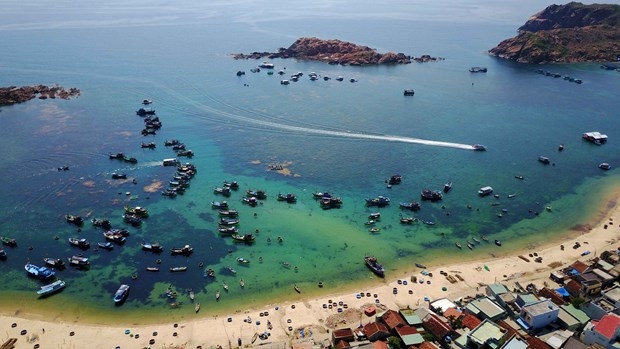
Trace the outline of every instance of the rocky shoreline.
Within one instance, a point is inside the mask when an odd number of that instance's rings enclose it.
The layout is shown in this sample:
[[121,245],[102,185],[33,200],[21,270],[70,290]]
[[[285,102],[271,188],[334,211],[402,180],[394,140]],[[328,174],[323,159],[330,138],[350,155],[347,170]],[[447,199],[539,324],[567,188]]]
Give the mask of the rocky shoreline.
[[423,55],[417,58],[403,53],[398,53],[390,52],[382,54],[371,48],[335,39],[331,40],[304,37],[297,39],[289,48],[281,48],[276,52],[255,52],[247,54],[239,53],[233,54],[233,58],[238,59],[258,59],[293,58],[303,60],[323,61],[329,64],[352,65],[358,66],[365,65],[390,64],[409,64],[413,61],[421,63],[444,60],[442,58],[434,57],[427,55]]
[[39,99],[56,98],[67,100],[79,96],[81,93],[79,89],[75,88],[66,89],[57,85],[52,86],[38,85],[32,86],[24,86],[20,87],[14,86],[4,87],[0,87],[0,106],[7,106],[25,102],[38,97]]

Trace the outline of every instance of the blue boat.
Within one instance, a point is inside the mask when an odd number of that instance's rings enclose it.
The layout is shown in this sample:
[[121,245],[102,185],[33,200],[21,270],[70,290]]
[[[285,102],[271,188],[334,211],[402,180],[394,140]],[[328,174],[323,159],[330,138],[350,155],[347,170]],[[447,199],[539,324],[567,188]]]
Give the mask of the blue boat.
[[47,280],[55,276],[55,272],[45,267],[40,267],[33,264],[27,263],[25,266],[25,270],[32,276],[42,280]]
[[129,292],[129,288],[130,288],[128,285],[122,284],[116,292],[113,298],[115,303],[119,303],[123,301],[127,296]]

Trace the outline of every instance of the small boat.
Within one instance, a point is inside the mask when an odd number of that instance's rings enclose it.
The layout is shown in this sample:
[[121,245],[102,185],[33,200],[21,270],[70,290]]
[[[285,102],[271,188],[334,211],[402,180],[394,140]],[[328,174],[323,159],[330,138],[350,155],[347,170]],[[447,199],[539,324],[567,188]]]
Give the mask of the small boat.
[[384,269],[382,265],[378,263],[377,258],[373,256],[365,256],[364,259],[366,266],[372,270],[377,276],[384,277]]
[[421,206],[419,202],[401,202],[399,205],[401,209],[407,209],[413,211],[418,211],[421,207]]
[[375,233],[381,231],[379,230],[381,229],[376,227],[372,227],[368,229],[370,231],[368,232]]
[[231,190],[229,187],[225,187],[214,187],[213,192],[216,194],[227,196],[230,196],[231,194]]
[[419,263],[415,263],[416,267],[423,269],[425,269],[428,267],[424,265]]
[[87,249],[90,247],[90,243],[84,238],[68,238],[69,243],[73,246],[75,246],[83,249]]
[[143,105],[148,105],[152,103],[152,100],[148,99],[144,99],[142,102]]
[[127,175],[124,173],[119,173],[115,172],[111,174],[111,178],[114,179],[127,179]]
[[123,214],[122,217],[124,222],[136,227],[141,225],[142,223],[142,219],[140,216],[132,214]]
[[156,143],[154,142],[142,142],[141,144],[141,148],[145,148],[154,149],[156,148]]
[[228,210],[218,210],[218,214],[222,216],[229,217],[237,217],[239,214],[240,213],[236,210],[226,209]]
[[211,268],[210,268],[205,271],[204,276],[213,277],[211,278],[215,277],[215,270],[214,270]]
[[255,242],[256,237],[252,234],[246,234],[242,235],[238,234],[234,234],[231,236],[234,242],[252,243]]
[[558,152],[559,150],[560,152],[564,150],[565,146],[564,148],[564,144],[560,144],[558,148]]
[[213,208],[225,210],[228,209],[228,203],[225,201],[213,201],[211,204]]
[[233,234],[237,234],[238,232],[238,228],[234,226],[224,226],[220,225],[219,227],[218,225],[218,232],[222,234],[232,235]]
[[538,161],[544,164],[550,164],[550,159],[548,157],[540,156],[538,157]]
[[295,203],[297,200],[296,195],[291,193],[283,194],[279,193],[277,197],[277,200],[280,201],[284,201],[288,203]]
[[126,161],[124,162],[133,163],[137,163],[138,161],[135,157],[123,156],[122,160]]
[[411,217],[400,217],[400,223],[405,224],[411,224],[417,221],[417,218]]
[[61,259],[47,257],[43,258],[43,259],[46,265],[56,268],[63,268],[65,265],[64,261]]
[[611,165],[608,163],[605,162],[600,164],[599,163],[598,167],[603,170],[609,170],[611,169]]
[[194,307],[195,313],[198,313],[200,309],[200,305],[201,306],[199,302],[195,304],[195,309]]
[[603,144],[607,142],[608,136],[599,132],[593,131],[595,132],[587,132],[582,134],[582,138],[595,144],[599,145]]
[[138,216],[142,218],[146,218],[149,216],[148,209],[145,208],[140,206],[133,207],[129,206],[125,206],[124,209],[125,213],[130,215],[134,215]]
[[111,242],[98,242],[98,246],[103,249],[110,250],[111,250],[115,247],[114,246]]
[[243,279],[242,277],[240,280],[240,287],[243,288],[244,288],[245,284],[244,280]]
[[52,283],[47,285],[41,286],[37,293],[40,296],[45,296],[59,291],[65,288],[66,284],[63,280],[57,280]]
[[238,263],[245,264],[249,264],[250,262],[249,260],[242,257],[237,257],[236,259]]
[[250,205],[248,206],[254,207],[258,205],[258,202],[256,197],[245,197],[242,199],[244,203]]
[[195,299],[195,294],[193,290],[191,289],[188,290],[188,295],[191,301],[193,302]]
[[236,275],[237,271],[233,268],[231,267],[233,266],[227,266],[226,269],[231,273],[234,275]]
[[330,198],[332,197],[332,194],[328,192],[314,192],[313,194],[313,198],[317,199]]
[[366,198],[366,205],[369,206],[373,206],[382,207],[386,206],[390,204],[390,200],[388,197],[382,196],[378,196],[374,198]]
[[376,221],[380,219],[381,215],[381,213],[380,212],[377,212],[369,214],[368,218],[371,220],[375,220]]
[[139,108],[136,112],[137,115],[142,116],[151,115],[155,114],[155,110],[150,108]]
[[495,240],[494,243],[498,246],[502,246],[502,242],[499,240]]
[[246,197],[254,197],[259,200],[263,200],[267,198],[266,192],[263,190],[247,190],[246,193]]
[[452,181],[448,181],[450,182],[445,183],[443,191],[445,192],[443,193],[448,193],[452,188]]
[[82,268],[86,268],[90,265],[89,258],[81,256],[73,256],[68,258],[69,264],[78,267]]
[[294,289],[297,293],[301,293],[301,291],[299,287],[295,284],[294,285]]
[[0,260],[6,260],[7,258],[7,254],[5,250],[4,249],[0,249]]
[[159,272],[160,269],[157,267],[146,267],[146,269],[145,267],[146,271],[153,272]]
[[6,245],[12,247],[16,247],[17,245],[16,239],[3,236],[0,236],[0,242],[4,245]]
[[229,286],[225,283],[227,282],[223,282],[223,287],[225,291],[228,291],[229,290]]
[[222,217],[224,218],[220,218],[220,221],[217,223],[220,225],[226,226],[230,226],[239,224],[240,220],[236,218],[226,218]]
[[513,198],[518,194],[514,193],[511,193],[513,194],[508,194],[507,197],[509,198]]
[[516,175],[515,178],[520,180],[524,180],[524,176],[520,175]]
[[149,251],[157,253],[163,251],[163,246],[158,243],[152,243],[142,242],[141,245],[142,250]]
[[475,246],[469,242],[467,242],[467,247],[471,250],[473,250]]
[[486,235],[482,235],[481,238],[482,240],[488,242],[488,237]]
[[169,269],[171,273],[172,272],[183,272],[187,271],[187,267],[185,266],[178,266],[176,267],[172,267]]
[[472,144],[472,149],[476,151],[485,151],[487,150],[486,146],[485,146],[481,144],[474,144],[473,146]]
[[489,186],[486,186],[479,189],[478,194],[480,196],[485,196],[489,195],[493,192],[493,188]]
[[455,246],[459,249],[462,249],[462,245],[458,242],[455,242]]
[[83,224],[83,220],[82,217],[74,215],[68,214],[67,214],[64,216],[67,222],[75,225],[80,226]]
[[237,181],[227,182],[229,181],[224,181],[223,184],[224,187],[228,187],[233,190],[237,190],[239,189],[239,185]]
[[[110,242],[116,243],[119,244],[124,244],[126,240],[124,236],[117,232],[113,231],[107,231],[103,233],[104,238]],[[98,246],[103,247],[100,242]]]
[[487,68],[485,67],[471,67],[469,70],[469,72],[474,73],[485,73],[487,72]]
[[366,225],[373,225],[377,222],[374,220],[370,220],[364,223]]
[[40,267],[30,263],[26,263],[28,264],[25,264],[25,269],[28,273],[30,275],[41,280],[47,280],[55,276],[55,272],[52,270],[46,267]]
[[411,96],[415,95],[415,90],[413,89],[405,89],[403,93],[405,97],[406,96]]
[[220,292],[221,291],[217,290],[215,295],[216,301],[219,301],[220,297]]
[[274,68],[274,64],[265,61],[258,65],[259,68],[269,69],[273,69]]
[[171,254],[174,255],[188,255],[192,253],[193,252],[193,248],[189,245],[185,245],[184,247],[178,248],[172,248],[171,250]]
[[115,303],[119,303],[126,299],[126,298],[128,295],[130,287],[128,285],[122,284],[116,292],[113,298]]
[[107,219],[100,219],[95,218],[91,219],[92,224],[97,227],[101,227],[105,229],[109,229],[111,228],[111,224],[109,220]]
[[427,225],[435,225],[435,222],[426,220],[423,220],[422,222]]
[[443,197],[441,192],[439,191],[434,191],[428,188],[425,188],[421,193],[421,199],[424,200],[429,200],[433,202],[442,200]]

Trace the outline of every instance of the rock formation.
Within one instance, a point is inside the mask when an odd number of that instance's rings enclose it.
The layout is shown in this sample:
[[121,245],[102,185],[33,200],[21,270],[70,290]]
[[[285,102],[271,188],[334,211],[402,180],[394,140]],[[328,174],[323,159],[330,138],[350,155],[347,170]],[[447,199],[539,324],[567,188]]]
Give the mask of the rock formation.
[[80,95],[80,90],[76,88],[71,88],[67,90],[57,85],[55,86],[35,85],[37,86],[28,86],[18,87],[14,86],[4,87],[0,87],[0,106],[6,106],[25,102],[38,96],[39,99],[56,98],[64,99],[66,100]]
[[516,37],[502,41],[498,46],[488,52],[495,56],[524,63],[577,62],[606,62],[617,61],[620,57],[620,5],[600,4],[584,5],[577,2],[572,2],[565,5],[552,5],[531,17],[525,24],[518,29],[519,33]]
[[426,55],[419,58],[413,58],[402,53],[396,53],[390,52],[382,54],[366,46],[362,46],[351,43],[338,40],[324,40],[316,38],[309,38],[305,37],[297,40],[288,48],[281,48],[276,52],[254,52],[250,54],[233,54],[234,59],[286,58],[294,58],[302,60],[313,60],[326,62],[330,64],[355,65],[386,64],[407,64],[411,63],[412,59],[418,62],[440,60]]

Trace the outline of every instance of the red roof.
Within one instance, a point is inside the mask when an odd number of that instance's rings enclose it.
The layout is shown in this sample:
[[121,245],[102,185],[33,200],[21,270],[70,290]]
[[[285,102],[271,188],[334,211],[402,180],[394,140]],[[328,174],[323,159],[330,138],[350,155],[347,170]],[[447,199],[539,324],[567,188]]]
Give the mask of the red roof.
[[389,336],[389,332],[387,328],[384,324],[375,322],[374,322],[366,324],[363,328],[363,331],[367,338],[369,338],[369,339],[379,332],[383,333]]
[[612,313],[604,315],[594,327],[594,331],[600,334],[606,338],[610,339],[614,338],[615,334],[620,326],[620,316]]
[[469,314],[467,314],[461,321],[462,325],[471,330],[472,330],[478,326],[482,321],[473,315]]
[[390,309],[385,312],[381,317],[381,318],[385,324],[390,330],[395,328],[398,327],[406,325],[405,321],[401,315],[397,312],[393,310]]
[[530,349],[552,349],[552,347],[547,344],[543,341],[536,337],[530,337],[525,340],[528,344],[527,348]]
[[401,337],[404,336],[418,333],[417,329],[415,327],[409,326],[404,326],[396,328],[396,331]]
[[437,349],[439,348],[432,343],[424,341],[426,342],[422,342],[418,347],[420,349]]
[[342,340],[338,340],[335,346],[338,349],[349,348],[350,346],[350,344],[346,341]]
[[557,305],[563,305],[567,303],[562,297],[562,296],[558,294],[558,292],[552,289],[545,287],[540,290],[539,291],[539,295],[540,297],[549,298],[551,301]]
[[569,280],[571,281],[566,282],[564,286],[567,291],[572,295],[575,296],[580,294],[581,290],[581,284],[577,281],[573,280]]
[[457,309],[453,307],[451,308],[449,308],[444,311],[443,315],[446,319],[450,319],[451,315],[452,316],[456,319],[457,319],[462,316],[463,316],[463,313]]
[[373,342],[373,349],[389,349],[389,346],[388,346],[386,341],[380,340],[376,340],[378,341]]
[[450,326],[438,318],[437,315],[431,313],[426,316],[423,320],[423,324],[425,328],[438,338],[443,339],[444,337],[452,332],[452,330]]
[[580,273],[580,274],[585,272],[589,267],[589,265],[579,260],[578,260],[571,264],[571,267]]

